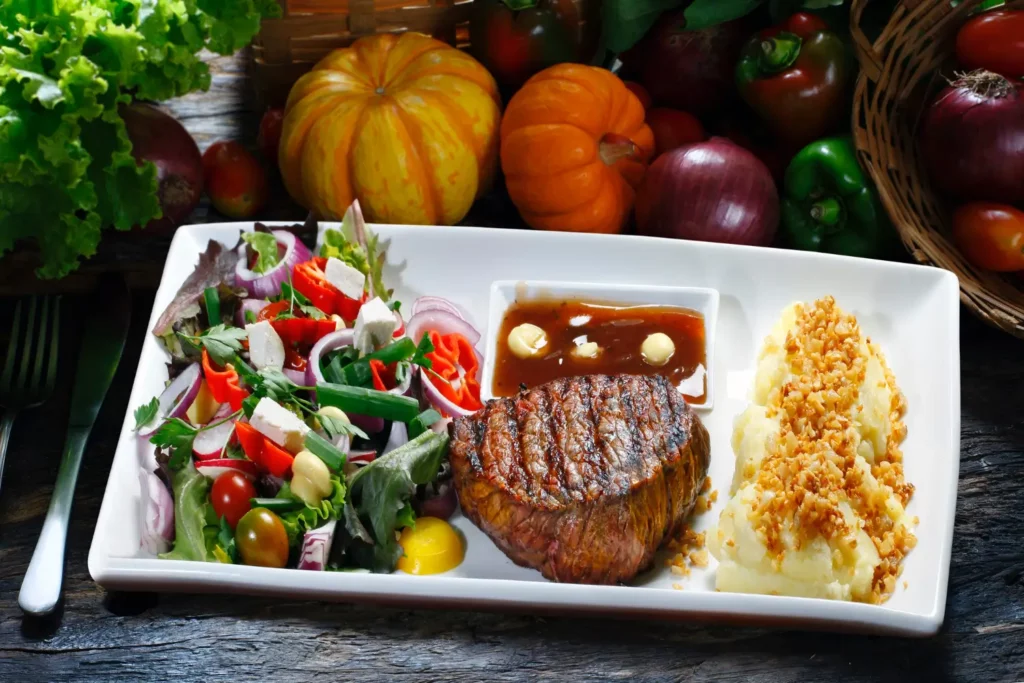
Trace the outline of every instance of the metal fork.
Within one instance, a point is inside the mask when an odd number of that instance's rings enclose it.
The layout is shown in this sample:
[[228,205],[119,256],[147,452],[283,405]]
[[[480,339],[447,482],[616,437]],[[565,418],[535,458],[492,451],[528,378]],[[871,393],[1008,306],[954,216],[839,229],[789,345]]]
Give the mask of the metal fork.
[[60,296],[34,297],[19,299],[15,307],[11,333],[0,381],[0,406],[5,410],[0,425],[0,479],[2,479],[6,453],[15,417],[22,410],[39,406],[52,395],[56,379],[59,345]]

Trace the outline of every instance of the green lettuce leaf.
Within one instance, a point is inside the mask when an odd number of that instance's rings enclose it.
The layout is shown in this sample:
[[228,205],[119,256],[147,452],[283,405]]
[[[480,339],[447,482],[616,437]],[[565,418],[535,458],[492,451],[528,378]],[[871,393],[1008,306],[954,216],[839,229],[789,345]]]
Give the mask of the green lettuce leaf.
[[[337,520],[342,516],[346,498],[346,486],[337,475],[331,475],[332,493],[321,501],[319,505],[313,506],[306,504],[302,508],[279,515],[288,535],[290,547],[296,547],[300,545],[306,531],[320,527],[329,520]],[[290,492],[290,485],[286,482],[277,494],[278,498],[300,499]]]
[[258,30],[260,17],[276,15],[281,11],[273,0],[6,0],[0,4],[0,257],[23,243],[37,248],[40,264],[36,274],[45,278],[63,277],[95,252],[105,228],[126,230],[160,216],[156,169],[153,163],[137,164],[131,154],[132,147],[118,109],[135,99],[161,100],[210,87],[210,73],[199,53],[205,48],[227,55],[244,46]]
[[174,545],[172,550],[159,556],[164,559],[206,561],[211,559],[208,552],[205,530],[207,523],[207,515],[206,510],[211,483],[209,479],[198,472],[189,458],[186,466],[174,472],[172,479],[172,487],[174,499],[175,531]]

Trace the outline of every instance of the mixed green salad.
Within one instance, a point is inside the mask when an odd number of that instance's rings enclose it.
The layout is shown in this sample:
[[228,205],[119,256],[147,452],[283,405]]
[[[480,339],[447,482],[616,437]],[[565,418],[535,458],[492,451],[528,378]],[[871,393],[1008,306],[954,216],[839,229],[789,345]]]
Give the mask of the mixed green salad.
[[230,250],[213,240],[152,330],[169,354],[169,380],[163,393],[135,409],[136,431],[156,447],[156,470],[142,469],[142,547],[162,558],[319,570],[405,571],[419,574],[443,572],[461,563],[464,552],[460,538],[446,522],[458,507],[447,462],[447,420],[480,409],[480,357],[475,347],[481,337],[452,302],[436,297],[421,297],[412,304],[409,319],[384,283],[385,250],[365,225],[357,202],[348,210],[340,229],[319,230],[315,222],[275,230],[258,223]]

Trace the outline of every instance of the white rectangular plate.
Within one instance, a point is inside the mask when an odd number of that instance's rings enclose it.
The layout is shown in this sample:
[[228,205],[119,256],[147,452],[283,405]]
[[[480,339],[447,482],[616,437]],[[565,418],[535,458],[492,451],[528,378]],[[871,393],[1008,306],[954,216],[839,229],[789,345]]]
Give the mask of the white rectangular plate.
[[[714,508],[692,520],[696,531],[711,528],[726,500],[735,460],[730,445],[733,418],[746,407],[757,351],[783,308],[795,300],[811,301],[831,293],[842,307],[856,314],[865,332],[880,344],[908,401],[908,436],[904,444],[906,478],[917,487],[907,513],[919,516],[918,545],[907,557],[896,593],[882,606],[788,597],[721,593],[714,590],[715,561],[685,578],[675,577],[661,563],[628,586],[592,586],[549,583],[538,572],[513,565],[470,521],[457,514],[452,522],[464,535],[468,550],[464,564],[442,576],[320,572],[160,560],[139,551],[139,464],[152,467],[152,448],[133,434],[132,409],[160,392],[166,377],[165,354],[151,334],[144,342],[135,383],[90,550],[89,573],[104,588],[132,590],[218,591],[418,605],[493,607],[531,611],[592,612],[648,617],[700,619],[928,636],[939,629],[944,615],[959,463],[960,399],[958,282],[953,274],[937,269],[799,252],[636,237],[466,228],[380,225],[371,227],[390,243],[385,279],[405,303],[425,294],[444,296],[462,306],[482,333],[487,322],[490,287],[494,280],[549,280],[699,287],[719,290],[720,300],[714,355],[714,409],[699,412],[711,435],[711,478],[720,495]],[[171,246],[149,327],[170,301],[211,238],[233,246],[243,224],[233,223],[179,228]]]

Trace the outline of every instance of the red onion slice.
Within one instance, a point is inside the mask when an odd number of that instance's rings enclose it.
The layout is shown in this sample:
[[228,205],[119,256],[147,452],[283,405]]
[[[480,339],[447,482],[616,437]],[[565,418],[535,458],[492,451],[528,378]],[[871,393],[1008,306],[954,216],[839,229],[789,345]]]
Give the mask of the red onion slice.
[[347,456],[347,461],[356,464],[366,464],[376,459],[378,453],[374,450],[351,450]]
[[325,571],[338,520],[330,520],[322,526],[315,529],[308,530],[304,535],[297,567],[301,570]]
[[239,259],[237,263],[235,272],[237,285],[246,289],[253,298],[264,298],[280,294],[281,284],[287,280],[289,274],[294,266],[310,259],[312,255],[310,251],[294,234],[284,230],[275,230],[271,232],[279,244],[285,245],[286,250],[279,263],[266,273],[256,273],[248,268],[248,258],[245,244],[240,245],[238,249]]
[[438,310],[431,310],[418,313],[411,318],[407,325],[407,336],[418,342],[426,331],[434,330],[443,335],[457,333],[465,337],[470,344],[474,346],[478,343],[481,337],[480,333],[464,319],[449,312]]
[[307,379],[308,371],[308,364],[307,366],[307,371],[302,371],[290,368],[284,368],[282,371],[285,376],[289,378],[292,382],[298,386],[313,386],[315,385],[305,383]]
[[142,529],[139,547],[153,554],[168,552],[175,535],[174,528],[174,509],[173,498],[167,487],[157,475],[144,469],[139,470]]
[[166,419],[173,417],[185,418],[188,409],[196,398],[201,388],[203,377],[198,363],[192,363],[170,383],[158,398],[159,408],[156,416],[139,431],[140,436],[147,437],[152,435]]
[[250,310],[254,315],[258,315],[261,310],[271,303],[265,299],[255,299],[247,298],[242,301],[236,313],[236,325],[240,327],[244,328],[247,323],[245,313]]
[[415,317],[418,313],[439,310],[449,313],[465,321],[466,317],[455,303],[441,297],[433,296],[421,296],[413,302],[411,310],[411,315]]

